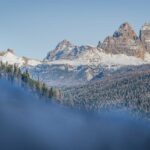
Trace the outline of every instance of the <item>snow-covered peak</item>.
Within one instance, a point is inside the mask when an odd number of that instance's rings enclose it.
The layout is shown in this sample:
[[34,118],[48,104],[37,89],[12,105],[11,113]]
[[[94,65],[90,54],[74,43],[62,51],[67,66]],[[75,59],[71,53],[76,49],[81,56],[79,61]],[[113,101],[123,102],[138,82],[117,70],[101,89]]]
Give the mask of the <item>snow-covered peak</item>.
[[59,43],[58,44],[55,49],[49,52],[44,60],[45,61],[49,61],[61,59],[66,58],[66,56],[77,46],[75,46],[70,42],[66,40],[64,40]]
[[74,46],[71,42],[67,40],[64,40],[62,41],[57,45],[55,49],[56,51],[59,50],[66,50],[66,49],[74,47]]
[[62,60],[66,59],[68,60],[72,60],[80,57],[81,55],[87,51],[89,51],[95,49],[94,47],[90,45],[80,46],[76,46],[72,44],[68,41],[66,40],[64,40],[58,44],[55,49],[49,52],[44,60],[45,61],[49,61]]
[[0,52],[0,61],[4,62],[2,63],[7,63],[12,65],[13,64],[17,64],[18,66],[22,66],[23,64],[24,63],[22,58],[18,57],[13,53],[12,52],[7,50],[6,52]]
[[26,65],[33,66],[37,66],[35,65],[41,64],[41,62],[37,60],[31,59],[24,57],[20,57],[16,56],[12,50],[10,49],[9,49],[5,51],[1,51],[0,54],[0,61],[4,63],[7,63],[11,65],[15,64],[19,66],[20,67]]

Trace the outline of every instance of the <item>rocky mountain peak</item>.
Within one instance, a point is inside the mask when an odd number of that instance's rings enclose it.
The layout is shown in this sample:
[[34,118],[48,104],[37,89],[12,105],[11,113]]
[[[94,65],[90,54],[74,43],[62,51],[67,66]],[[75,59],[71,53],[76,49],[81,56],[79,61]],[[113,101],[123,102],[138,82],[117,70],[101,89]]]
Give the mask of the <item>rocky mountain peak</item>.
[[140,38],[146,50],[146,51],[150,53],[150,23],[145,23],[142,27],[140,31]]
[[100,48],[104,50],[106,53],[117,54],[125,54],[125,55],[138,57],[143,59],[144,57],[144,50],[145,50],[142,43],[140,39],[136,34],[132,28],[128,23],[123,23],[119,28],[113,35],[106,38],[103,43],[102,43]]
[[73,45],[70,41],[66,40],[61,41],[56,47],[55,50],[63,50],[70,47],[73,47]]
[[9,53],[7,52],[14,54],[14,51],[11,49],[7,49],[8,50],[5,52]]
[[122,25],[121,24],[119,29],[122,30],[126,31],[130,30],[131,32],[132,28],[128,22],[126,22],[124,23]]
[[63,59],[69,54],[70,54],[70,52],[77,46],[74,46],[71,42],[67,40],[64,40],[59,43],[58,44],[55,49],[49,52],[44,60],[45,61],[49,61]]
[[93,55],[98,51],[96,47],[89,45],[76,46],[72,44],[68,41],[66,40],[64,40],[58,44],[55,49],[49,52],[44,60],[44,61],[48,61],[63,60],[72,60],[77,59],[83,57],[84,54],[88,55],[93,54]]
[[137,39],[138,38],[136,34],[133,30],[131,26],[130,27],[129,23],[123,23],[119,28],[113,35],[114,38],[123,37],[124,38]]
[[100,41],[97,46],[97,47],[85,45],[83,46],[77,46],[73,45],[70,41],[66,40],[61,41],[56,47],[55,49],[49,52],[44,60],[46,61],[65,60],[72,60],[83,57],[84,55],[88,56],[87,59],[89,59],[90,55],[96,56],[95,54],[98,52],[102,52],[106,54],[112,54],[116,55],[119,54],[123,54],[127,56],[133,56],[139,58],[144,59],[146,53],[145,52],[147,49],[147,52],[150,52],[150,24],[146,24],[142,27],[140,37],[135,33],[131,25],[127,22],[126,22],[122,24],[121,24],[117,30],[116,30],[112,36],[110,36],[106,37],[104,41],[101,43]]

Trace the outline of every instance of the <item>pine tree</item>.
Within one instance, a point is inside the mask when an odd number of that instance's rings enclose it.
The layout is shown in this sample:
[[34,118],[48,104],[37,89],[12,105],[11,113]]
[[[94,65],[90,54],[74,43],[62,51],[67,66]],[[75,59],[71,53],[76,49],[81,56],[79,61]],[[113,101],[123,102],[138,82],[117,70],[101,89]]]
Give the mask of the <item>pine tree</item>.
[[43,82],[42,87],[42,96],[47,96],[48,89],[47,88],[45,84]]
[[53,88],[50,88],[48,92],[48,98],[52,98],[54,95],[54,93]]
[[26,73],[25,71],[22,75],[21,73],[21,78],[23,82],[28,83],[30,77],[28,71],[26,69]]
[[59,98],[60,96],[60,91],[57,89],[51,88],[49,89],[46,85],[45,83],[41,83],[38,81],[34,80],[31,78],[30,77],[28,70],[26,70],[26,71],[22,73],[20,69],[16,64],[12,65],[10,65],[6,62],[5,64],[1,62],[0,63],[0,78],[6,78],[6,79],[16,83],[20,86],[27,87],[29,87],[27,88],[31,91],[37,92],[35,93],[39,95],[40,96],[42,96],[46,98],[53,98],[51,97]]

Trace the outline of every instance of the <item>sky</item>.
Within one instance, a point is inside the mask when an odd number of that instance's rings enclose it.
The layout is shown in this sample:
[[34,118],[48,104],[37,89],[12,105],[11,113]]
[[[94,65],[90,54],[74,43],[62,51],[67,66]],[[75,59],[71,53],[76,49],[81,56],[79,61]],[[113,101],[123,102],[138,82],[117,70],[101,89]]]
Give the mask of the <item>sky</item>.
[[149,8],[150,4],[150,0],[0,0],[0,50],[4,50],[8,48],[13,49],[18,56],[25,56],[33,58],[43,59],[47,54],[50,50],[54,49],[57,44],[64,39],[71,41],[74,45],[85,45],[87,44],[96,46],[99,41],[103,41],[108,35],[112,35],[115,30],[124,22],[129,22],[138,34],[141,27],[145,22],[150,22],[150,10]]

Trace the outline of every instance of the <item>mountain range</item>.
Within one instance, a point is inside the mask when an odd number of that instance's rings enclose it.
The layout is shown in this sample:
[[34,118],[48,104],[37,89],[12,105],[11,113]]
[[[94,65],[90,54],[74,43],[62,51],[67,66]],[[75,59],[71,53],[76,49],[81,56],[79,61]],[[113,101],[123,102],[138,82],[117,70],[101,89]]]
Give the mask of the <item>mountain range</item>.
[[0,61],[10,64],[16,64],[23,70],[28,69],[30,74],[32,78],[36,79],[40,79],[40,81],[45,82],[49,86],[57,86],[62,87],[79,85],[84,84],[93,80],[98,79],[102,79],[106,76],[110,75],[118,70],[118,69],[131,66],[137,66],[146,64],[150,64],[150,24],[144,24],[141,29],[138,36],[129,24],[130,23],[123,23],[119,28],[119,29],[115,31],[113,35],[106,37],[103,42],[98,42],[97,46],[93,46],[89,45],[78,46],[73,44],[68,40],[64,40],[57,45],[55,49],[50,51],[47,55],[42,61],[31,59],[24,57],[17,57],[12,50],[8,49],[9,50],[0,53]]

